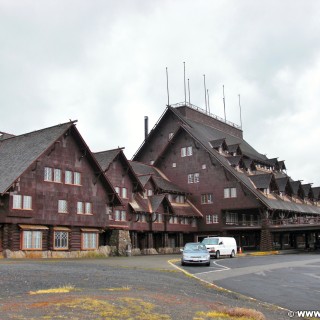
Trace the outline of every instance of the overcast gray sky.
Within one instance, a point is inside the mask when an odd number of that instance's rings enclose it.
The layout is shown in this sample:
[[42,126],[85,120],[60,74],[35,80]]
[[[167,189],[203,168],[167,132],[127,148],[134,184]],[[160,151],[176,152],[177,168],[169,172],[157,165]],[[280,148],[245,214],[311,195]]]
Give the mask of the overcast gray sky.
[[205,109],[203,82],[204,73],[210,97],[211,112],[223,117],[222,85],[225,86],[227,120],[240,124],[238,93],[241,97],[244,138],[260,152],[285,161],[289,175],[293,178],[320,185],[319,163],[320,153],[319,145],[320,129],[320,1],[286,0],[281,1],[217,0],[200,1],[182,0],[126,0],[59,0],[0,0],[0,102],[1,110],[0,131],[20,134],[75,119],[79,120],[77,126],[92,151],[100,151],[124,146],[127,157],[131,158],[144,139],[144,115],[149,116],[150,130],[163,112],[167,102],[165,68],[169,69],[170,103],[184,102],[183,75],[183,62],[186,61],[186,76],[190,79],[191,103]]

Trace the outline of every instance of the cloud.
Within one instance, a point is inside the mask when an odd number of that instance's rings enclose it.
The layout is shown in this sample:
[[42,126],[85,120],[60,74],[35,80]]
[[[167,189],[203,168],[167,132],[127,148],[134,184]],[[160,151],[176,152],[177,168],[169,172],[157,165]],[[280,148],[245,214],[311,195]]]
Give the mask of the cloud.
[[317,149],[318,120],[320,46],[319,1],[311,1],[307,3],[287,1],[196,1],[145,1],[102,1],[67,0],[59,2],[53,1],[10,1],[0,0],[0,84],[1,88],[0,103],[3,111],[0,130],[18,134],[78,118],[78,128],[92,150],[97,151],[124,146],[128,157],[132,156],[144,139],[143,119],[146,114],[150,118],[150,128],[154,125],[164,110],[167,102],[165,67],[169,69],[170,103],[184,101],[183,62],[186,61],[186,76],[190,79],[191,103],[204,108],[203,73],[210,95],[210,106],[213,113],[223,117],[222,85],[225,85],[227,119],[240,124],[238,94],[241,94],[242,115],[245,139],[260,152],[286,161],[288,172],[295,179],[300,179],[320,185],[320,179],[316,160],[320,153]]

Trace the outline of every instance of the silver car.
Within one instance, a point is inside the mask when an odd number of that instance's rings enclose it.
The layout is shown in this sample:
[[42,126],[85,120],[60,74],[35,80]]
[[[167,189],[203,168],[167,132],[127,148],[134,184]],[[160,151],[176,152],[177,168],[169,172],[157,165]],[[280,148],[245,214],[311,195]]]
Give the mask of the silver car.
[[187,264],[205,264],[206,266],[210,266],[210,255],[204,244],[200,243],[187,243],[181,251],[182,252],[181,265],[183,266]]

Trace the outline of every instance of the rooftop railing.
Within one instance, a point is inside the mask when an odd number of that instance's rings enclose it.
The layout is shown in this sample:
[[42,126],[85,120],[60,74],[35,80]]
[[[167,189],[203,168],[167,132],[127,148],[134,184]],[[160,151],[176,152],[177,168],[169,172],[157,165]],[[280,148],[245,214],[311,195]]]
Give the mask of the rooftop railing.
[[177,107],[186,106],[191,108],[195,110],[211,117],[219,121],[227,124],[240,130],[242,129],[241,126],[238,125],[230,121],[224,119],[205,110],[192,104],[188,102],[180,102],[178,103],[170,105],[175,108]]

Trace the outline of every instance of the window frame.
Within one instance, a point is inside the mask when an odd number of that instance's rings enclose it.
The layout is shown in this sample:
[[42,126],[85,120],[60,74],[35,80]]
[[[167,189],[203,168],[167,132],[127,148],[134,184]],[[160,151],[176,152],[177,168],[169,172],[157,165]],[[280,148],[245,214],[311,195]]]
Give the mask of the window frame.
[[[59,199],[58,202],[58,213],[68,213],[68,201],[63,199]],[[62,204],[65,209],[66,207],[66,210],[64,211],[60,210],[62,209]]]
[[[53,246],[54,250],[68,250],[69,248],[69,233],[68,231],[58,230],[54,230],[53,239]],[[67,236],[66,239],[61,239],[61,236],[60,239],[56,239],[56,236],[59,234],[65,234]],[[57,246],[56,243],[57,240],[63,242],[64,240],[66,241],[66,245],[65,246],[59,245],[61,246]]]
[[[42,250],[42,249],[43,240],[42,242],[43,232],[39,230],[22,230],[21,233],[21,250],[30,251],[36,251]],[[31,246],[29,248],[29,244],[25,242],[27,239],[29,243],[29,241],[26,236],[29,235],[30,235],[30,242]]]
[[[98,232],[81,232],[81,250],[88,251],[97,250],[99,246],[99,241]],[[85,238],[89,237],[88,238],[88,239]],[[93,245],[93,246],[91,245],[92,243]],[[89,244],[88,246],[86,245]]]

